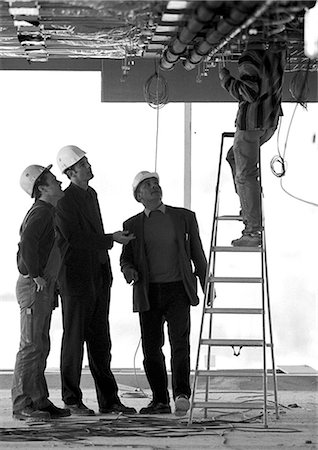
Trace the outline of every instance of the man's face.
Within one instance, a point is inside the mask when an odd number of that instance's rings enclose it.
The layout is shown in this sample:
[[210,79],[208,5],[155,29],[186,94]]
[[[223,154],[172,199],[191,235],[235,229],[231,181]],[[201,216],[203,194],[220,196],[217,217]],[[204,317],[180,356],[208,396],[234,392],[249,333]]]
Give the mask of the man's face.
[[92,179],[94,175],[93,174],[91,168],[91,166],[86,157],[84,157],[74,165],[72,171],[72,175],[77,181],[82,182],[87,182]]
[[48,194],[51,198],[59,199],[63,197],[64,193],[61,188],[62,183],[58,180],[56,178],[54,174],[49,171],[46,175],[46,185],[42,185],[41,188],[42,192],[44,192]]
[[145,180],[141,183],[138,189],[137,196],[137,200],[146,205],[151,202],[152,203],[156,202],[156,200],[161,203],[162,194],[162,190],[157,179],[158,178],[153,177]]

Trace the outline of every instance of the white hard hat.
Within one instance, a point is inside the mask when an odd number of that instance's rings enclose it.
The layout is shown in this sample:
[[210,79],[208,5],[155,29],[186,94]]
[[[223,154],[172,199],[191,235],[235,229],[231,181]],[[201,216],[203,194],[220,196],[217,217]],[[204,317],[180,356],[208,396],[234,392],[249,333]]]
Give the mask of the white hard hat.
[[23,190],[32,197],[33,197],[33,192],[34,186],[36,181],[44,171],[48,171],[52,168],[52,164],[51,164],[46,167],[45,167],[38,165],[31,165],[26,168],[22,173],[20,177],[20,185]]
[[64,173],[66,169],[67,169],[72,166],[76,163],[81,159],[83,158],[86,153],[78,147],[73,145],[67,145],[60,149],[57,156],[57,162],[58,166],[62,173]]
[[140,183],[147,179],[152,178],[156,178],[158,181],[159,183],[159,176],[157,172],[141,171],[135,177],[132,184],[134,197],[136,198],[136,192],[138,187]]

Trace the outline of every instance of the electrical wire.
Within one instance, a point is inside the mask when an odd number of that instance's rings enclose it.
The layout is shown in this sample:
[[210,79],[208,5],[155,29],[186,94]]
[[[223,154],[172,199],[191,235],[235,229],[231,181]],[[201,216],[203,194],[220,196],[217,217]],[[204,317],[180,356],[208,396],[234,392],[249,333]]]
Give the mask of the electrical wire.
[[159,128],[159,110],[168,103],[169,96],[168,95],[168,86],[166,81],[164,77],[158,73],[158,63],[159,62],[155,61],[155,70],[154,74],[149,77],[145,83],[144,88],[144,97],[149,106],[157,110],[156,119],[156,125],[155,148],[155,158],[154,171],[157,172],[158,152]]
[[[309,71],[310,61],[308,61],[306,73],[304,80],[299,93],[297,94],[294,89],[296,80],[297,79],[291,80],[294,81],[293,85],[289,89],[291,93],[296,101],[296,104],[290,120],[285,140],[283,154],[280,153],[279,144],[279,137],[281,125],[281,120],[280,120],[278,129],[277,138],[277,143],[278,155],[276,155],[271,159],[270,166],[272,172],[275,176],[280,178],[280,185],[282,190],[288,195],[296,200],[300,201],[309,205],[318,207],[318,204],[299,197],[295,195],[288,191],[283,185],[282,178],[286,175],[287,165],[285,157],[286,154],[289,137],[290,132],[297,108],[299,104],[307,110],[307,105],[304,99],[304,94],[308,95],[307,94],[306,89],[307,80]],[[280,169],[278,170],[274,167],[280,164]]]
[[141,338],[140,338],[135,351],[133,361],[133,366],[135,379],[136,385],[137,386],[135,390],[131,392],[131,391],[123,393],[122,396],[123,397],[145,397],[145,398],[149,397],[143,390],[140,386],[138,380],[136,369],[136,358],[141,342]]

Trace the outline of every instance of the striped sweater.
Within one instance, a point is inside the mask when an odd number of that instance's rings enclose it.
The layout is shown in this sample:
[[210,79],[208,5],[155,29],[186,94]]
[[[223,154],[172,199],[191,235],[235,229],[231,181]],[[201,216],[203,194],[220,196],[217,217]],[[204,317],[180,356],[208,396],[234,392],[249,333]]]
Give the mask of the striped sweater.
[[239,78],[237,79],[229,73],[221,79],[221,84],[229,93],[233,97],[239,101],[239,107],[235,123],[236,127],[241,130],[250,130],[267,129],[277,124],[278,117],[282,114],[281,104],[282,98],[282,90],[284,70],[286,62],[286,51],[281,49],[279,51],[270,49],[248,49],[239,57],[238,66]]

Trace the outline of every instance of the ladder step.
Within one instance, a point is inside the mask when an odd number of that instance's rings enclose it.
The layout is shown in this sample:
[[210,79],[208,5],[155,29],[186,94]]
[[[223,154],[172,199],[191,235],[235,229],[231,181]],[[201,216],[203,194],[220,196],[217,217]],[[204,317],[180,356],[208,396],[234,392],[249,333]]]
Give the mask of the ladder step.
[[[202,408],[225,409],[263,409],[264,405],[262,402],[240,402],[242,403],[234,402],[204,402],[196,401],[192,403],[194,409],[195,408]],[[271,404],[268,404],[267,407],[269,409],[273,409],[275,405]]]
[[260,247],[243,247],[223,246],[214,246],[213,248],[212,246],[212,251],[219,252],[262,252],[262,248]]
[[260,277],[216,277],[210,276],[208,280],[209,282],[230,283],[262,283],[262,278]]
[[[199,378],[199,376],[204,377],[263,377],[263,371],[261,370],[253,370],[255,371],[249,370],[202,370],[196,370],[196,374]],[[272,376],[273,372],[269,369],[266,374],[268,376]]]
[[[201,339],[200,341],[202,345],[217,346],[240,346],[245,347],[243,346],[256,347],[262,347],[263,345],[263,340],[259,339]],[[266,344],[267,348],[271,346],[271,344]]]
[[238,215],[223,215],[221,216],[217,216],[216,219],[219,220],[223,220],[228,221],[237,220],[241,221],[243,220],[242,216]]
[[215,314],[261,314],[263,313],[263,309],[261,308],[205,308],[205,313]]

